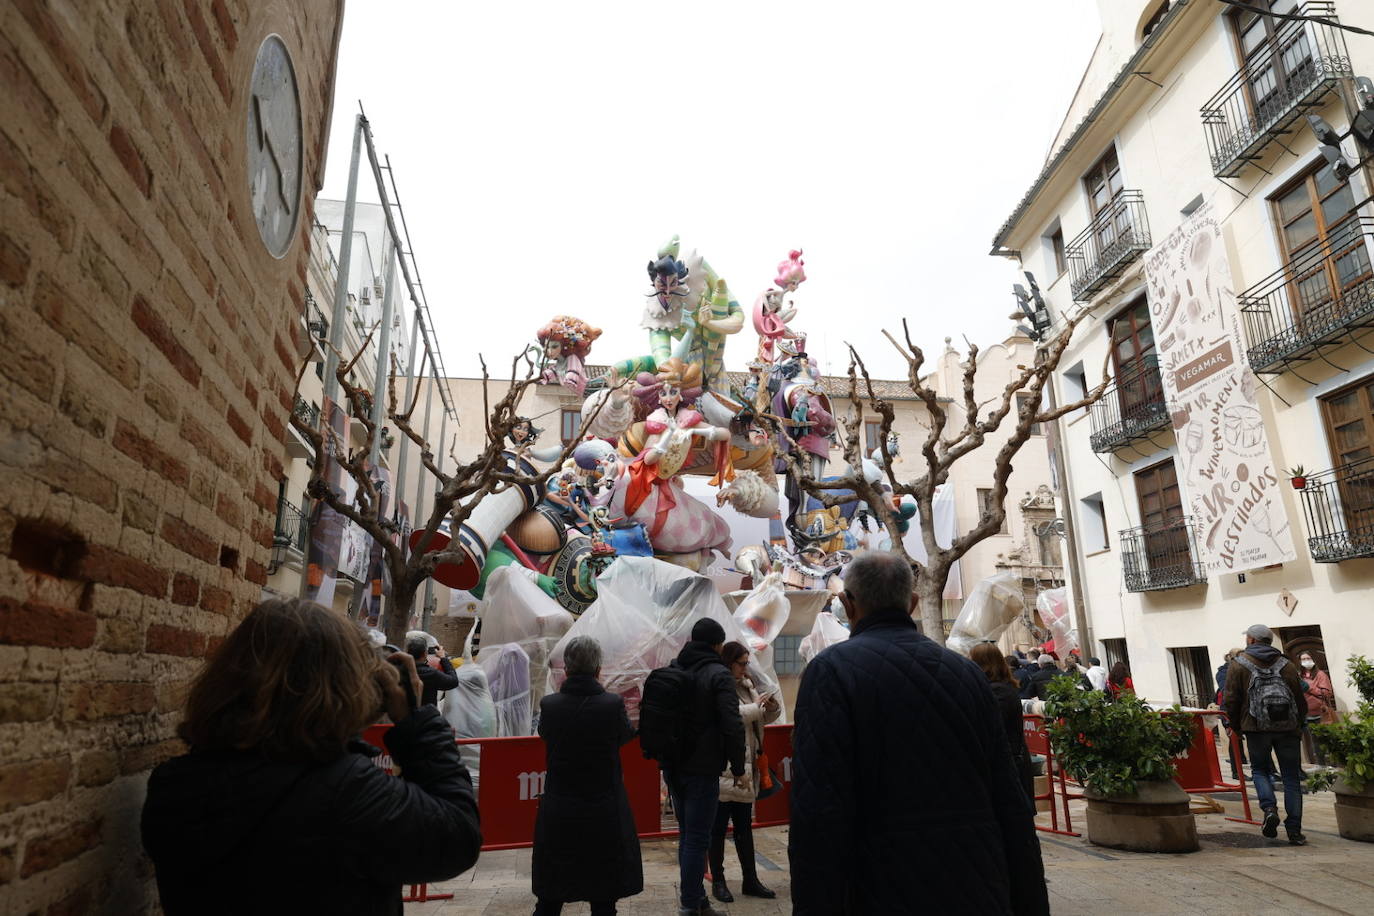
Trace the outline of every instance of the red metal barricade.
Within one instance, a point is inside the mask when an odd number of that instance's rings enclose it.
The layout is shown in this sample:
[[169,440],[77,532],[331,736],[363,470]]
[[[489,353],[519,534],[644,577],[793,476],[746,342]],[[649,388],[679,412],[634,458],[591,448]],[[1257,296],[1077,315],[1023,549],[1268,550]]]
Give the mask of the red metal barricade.
[[[1072,830],[1071,816],[1068,803],[1073,798],[1082,798],[1081,794],[1069,795],[1062,768],[1057,763],[1045,725],[1044,716],[1028,714],[1023,716],[1023,732],[1028,750],[1032,753],[1042,755],[1046,758],[1045,773],[1047,781],[1047,793],[1033,796],[1036,801],[1048,800],[1052,826],[1046,827],[1037,823],[1036,829],[1044,832],[1076,837],[1082,835]],[[1055,799],[1057,793],[1063,811],[1064,829],[1059,829],[1059,819]],[[1056,783],[1060,789],[1056,794]]]
[[[455,743],[476,746],[482,751],[477,791],[477,803],[482,815],[483,851],[532,847],[534,826],[546,774],[545,744],[540,737],[533,737],[461,739]],[[678,835],[677,829],[663,829],[661,813],[663,792],[658,762],[644,758],[637,738],[621,748],[622,774],[638,835],[645,839]],[[789,823],[792,725],[775,725],[764,728],[764,749],[783,784],[779,792],[755,804],[754,825],[761,828]],[[373,725],[364,731],[363,740],[385,749],[384,736],[390,725]],[[375,761],[388,772],[392,772],[391,757],[385,753]],[[434,896],[425,897],[422,885],[419,894],[405,899],[440,899]]]

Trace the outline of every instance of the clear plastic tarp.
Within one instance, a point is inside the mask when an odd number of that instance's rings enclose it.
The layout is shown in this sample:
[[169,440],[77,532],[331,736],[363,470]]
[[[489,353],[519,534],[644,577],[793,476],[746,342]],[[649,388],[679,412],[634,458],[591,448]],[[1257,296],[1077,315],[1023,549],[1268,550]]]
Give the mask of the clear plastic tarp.
[[[495,737],[498,731],[496,708],[490,693],[487,676],[483,666],[473,663],[459,665],[455,673],[460,685],[445,694],[441,710],[457,739]],[[477,783],[480,754],[476,745],[459,745],[460,756],[472,775],[475,787]]]
[[733,615],[745,635],[745,644],[755,653],[760,653],[771,645],[786,623],[790,613],[790,604],[782,585],[781,572],[767,573],[762,580],[740,603]]
[[1069,652],[1079,647],[1077,629],[1072,625],[1066,588],[1061,587],[1040,592],[1036,601],[1036,608],[1042,620],[1053,636],[1056,654],[1061,658],[1067,658]]
[[539,702],[546,690],[549,653],[574,622],[574,617],[517,567],[507,566],[494,570],[487,580],[482,611],[482,644],[492,646],[517,644],[529,658],[530,707],[533,715],[532,725],[537,725]]
[[[637,723],[642,686],[650,671],[668,665],[687,642],[694,623],[705,616],[715,620],[725,629],[726,639],[748,644],[743,630],[726,607],[711,580],[687,569],[648,557],[622,557],[597,579],[598,597],[557,644],[549,656],[549,690],[557,690],[564,680],[563,649],[576,636],[594,637],[602,649],[601,683],[607,690],[624,698],[631,721]],[[748,672],[760,693],[782,694],[775,676],[752,658]]]
[[497,721],[497,737],[527,736],[533,734],[530,682],[530,658],[518,644],[509,643],[502,645],[484,645],[478,653],[477,664],[485,671]]
[[966,656],[977,643],[989,641],[995,642],[1005,629],[1023,613],[1024,607],[1021,579],[1008,570],[985,578],[978,582],[965,602],[952,627],[945,646]]
[[800,641],[798,653],[804,664],[808,663],[823,649],[849,639],[850,631],[838,619],[834,614],[828,611],[822,611],[817,614],[810,633]]

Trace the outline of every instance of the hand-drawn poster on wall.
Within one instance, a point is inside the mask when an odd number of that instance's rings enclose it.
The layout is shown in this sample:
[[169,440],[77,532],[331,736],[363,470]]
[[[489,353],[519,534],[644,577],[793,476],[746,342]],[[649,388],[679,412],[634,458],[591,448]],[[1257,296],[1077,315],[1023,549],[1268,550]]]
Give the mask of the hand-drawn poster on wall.
[[1205,205],[1150,252],[1145,265],[1152,322],[1163,383],[1178,444],[1177,472],[1187,512],[1196,518],[1201,559],[1209,573],[1241,572],[1295,559],[1291,532],[1256,395],[1257,380],[1245,362],[1230,268],[1219,224],[1210,205]]

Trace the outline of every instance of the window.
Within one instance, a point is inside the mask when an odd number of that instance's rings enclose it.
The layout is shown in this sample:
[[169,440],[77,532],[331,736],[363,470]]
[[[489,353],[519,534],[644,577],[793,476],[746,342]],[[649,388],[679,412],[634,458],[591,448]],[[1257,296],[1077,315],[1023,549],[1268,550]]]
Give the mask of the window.
[[1374,274],[1354,211],[1355,197],[1349,183],[1337,180],[1332,166],[1324,165],[1304,176],[1271,200],[1280,238],[1290,270],[1288,296],[1295,323],[1301,328],[1305,320],[1315,323],[1328,321],[1330,306],[1354,287],[1367,283]]
[[[991,515],[995,512],[996,505],[993,499],[993,490],[989,488],[977,488],[977,495],[980,517]],[[1004,514],[999,534],[1007,534],[1008,530],[1007,521]]]
[[1104,253],[1109,251],[1118,238],[1132,229],[1131,217],[1128,208],[1118,205],[1124,190],[1123,183],[1117,152],[1113,146],[1084,177],[1085,188],[1089,199],[1093,220],[1096,252]]
[[1187,528],[1179,523],[1184,517],[1181,494],[1173,460],[1169,459],[1134,474],[1140,513],[1140,523],[1145,529],[1143,535],[1144,559],[1147,570],[1158,571],[1191,565],[1191,545]]
[[1204,202],[1204,198],[1202,194],[1198,194],[1187,203],[1181,210],[1181,214],[1185,217],[1191,216],[1197,210],[1201,207]]
[[1063,228],[1056,222],[1052,228],[1042,237],[1047,251],[1047,264],[1052,267],[1056,278],[1064,273],[1067,268],[1067,264]]
[[1322,413],[1329,445],[1338,468],[1344,468],[1345,472],[1337,475],[1338,492],[1347,532],[1363,536],[1366,531],[1374,534],[1374,465],[1369,460],[1374,454],[1374,377],[1369,377],[1356,384],[1321,399]]
[[[1252,11],[1237,9],[1230,13],[1231,24],[1244,64],[1247,100],[1257,125],[1266,125],[1284,112],[1317,77],[1317,64],[1314,59],[1307,29]],[[1278,12],[1292,12],[1297,4],[1292,0],[1252,0],[1249,5]]]
[[1146,21],[1141,30],[1141,41],[1150,36],[1165,18],[1168,13],[1171,6],[1170,0],[1163,0],[1154,12]]
[[560,419],[560,435],[562,444],[566,446],[580,437],[581,427],[580,409],[562,409]]
[[1103,650],[1103,662],[1109,672],[1118,661],[1126,664],[1128,672],[1131,664],[1127,644],[1125,638],[1101,639]]
[[[1016,398],[1016,407],[1019,416],[1021,411],[1026,410],[1028,405],[1034,402],[1030,394],[1017,393]],[[1031,426],[1030,431],[1032,435],[1043,435],[1042,423],[1034,422]]]
[[778,635],[773,642],[773,660],[775,673],[780,676],[799,675],[804,667],[798,651],[800,643],[803,637],[798,635]]
[[1202,708],[1214,701],[1216,692],[1214,674],[1214,670],[1210,663],[1208,651],[1205,646],[1170,648],[1178,694],[1178,701],[1183,707]]
[[1122,418],[1149,415],[1149,405],[1160,403],[1164,398],[1147,299],[1142,297],[1109,321],[1118,406]]
[[865,454],[871,457],[876,453],[880,454],[881,438],[881,421],[871,420],[866,420],[864,424],[865,446]]
[[1100,491],[1080,499],[1080,522],[1078,526],[1078,533],[1085,553],[1094,553],[1109,549],[1110,543],[1103,499]]

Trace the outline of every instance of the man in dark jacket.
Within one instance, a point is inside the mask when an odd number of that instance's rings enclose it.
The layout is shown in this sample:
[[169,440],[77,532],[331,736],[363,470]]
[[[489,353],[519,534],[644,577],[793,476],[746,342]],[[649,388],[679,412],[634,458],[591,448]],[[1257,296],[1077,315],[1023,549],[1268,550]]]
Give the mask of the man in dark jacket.
[[1020,695],[1022,699],[1045,699],[1045,689],[1052,680],[1062,674],[1056,665],[1054,658],[1047,653],[1040,656],[1039,667],[1031,673],[1022,686]]
[[405,650],[415,659],[417,672],[422,686],[422,696],[420,700],[422,706],[437,706],[438,692],[457,689],[459,681],[447,657],[437,653],[429,654],[428,640],[422,636],[416,635],[406,639]]
[[704,885],[707,852],[718,803],[720,775],[727,765],[741,786],[744,779],[745,736],[734,679],[719,657],[727,635],[719,622],[704,617],[694,624],[690,640],[671,664],[694,673],[696,680],[695,700],[688,725],[692,748],[682,760],[663,763],[663,775],[672,797],[679,825],[680,915],[718,913],[709,904]]
[[546,745],[547,775],[535,825],[531,880],[537,900],[536,916],[557,916],[567,901],[590,901],[593,916],[616,913],[615,901],[642,892],[643,879],[639,840],[622,775],[620,747],[635,737],[621,697],[607,692],[598,682],[602,654],[599,644],[589,636],[574,637],[563,650],[567,677],[559,692],[542,698],[538,730]]
[[845,568],[842,601],[852,624],[849,639],[824,650],[807,664],[795,711],[789,852],[793,914],[1049,913],[1047,891],[1031,806],[1018,781],[987,679],[975,664],[920,635],[910,615],[915,605],[910,566],[895,553],[863,553]]
[[[1233,728],[1238,726],[1243,733],[1250,757],[1254,785],[1265,816],[1261,833],[1268,838],[1276,837],[1279,823],[1271,749],[1277,758],[1284,788],[1285,827],[1290,845],[1305,845],[1306,839],[1301,830],[1302,808],[1301,730],[1304,720],[1301,710],[1305,709],[1301,677],[1293,666],[1272,644],[1273,632],[1264,624],[1256,624],[1245,630],[1246,648],[1229,665],[1224,693],[1226,715]],[[1263,714],[1252,707],[1251,686],[1255,678],[1276,668],[1289,695],[1279,696],[1280,701],[1291,700],[1291,706],[1285,711],[1283,702]]]

